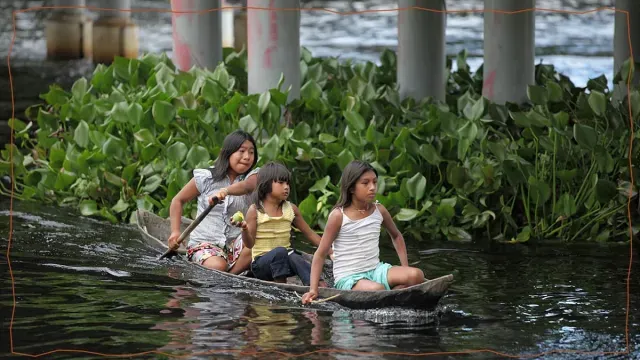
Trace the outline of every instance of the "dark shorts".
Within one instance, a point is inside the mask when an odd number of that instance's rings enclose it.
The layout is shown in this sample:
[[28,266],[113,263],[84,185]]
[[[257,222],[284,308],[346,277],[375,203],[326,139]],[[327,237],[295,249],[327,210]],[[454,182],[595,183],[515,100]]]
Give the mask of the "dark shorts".
[[255,258],[251,264],[251,270],[254,276],[259,279],[269,281],[279,278],[284,278],[297,275],[305,286],[310,286],[310,280],[311,264],[304,260],[302,256],[291,249],[287,249],[283,247],[277,247],[266,253]]

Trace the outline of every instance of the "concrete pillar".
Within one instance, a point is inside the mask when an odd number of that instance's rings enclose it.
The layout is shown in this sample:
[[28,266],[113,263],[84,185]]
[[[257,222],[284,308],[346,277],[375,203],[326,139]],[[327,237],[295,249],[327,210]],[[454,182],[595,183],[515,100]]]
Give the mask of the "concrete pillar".
[[[229,9],[222,10],[221,16],[222,38],[222,45],[224,48],[229,47],[234,47],[234,9],[231,8]],[[221,8],[232,7],[233,5],[224,0],[221,0]]]
[[276,87],[282,74],[284,74],[284,81],[281,88],[284,92],[291,84],[291,90],[288,97],[288,102],[299,98],[301,84],[300,69],[300,11],[255,9],[256,8],[280,9],[285,8],[291,9],[300,7],[300,0],[248,0],[247,22],[248,26],[248,90],[249,94],[261,93],[269,89]]
[[[616,11],[615,16],[614,39],[614,72],[613,76],[618,72],[625,61],[632,55],[629,46],[629,29],[627,25],[627,13]],[[616,10],[622,10],[628,12],[631,37],[631,50],[633,50],[634,62],[640,62],[640,1],[636,0],[615,0],[615,6]],[[632,83],[636,85],[640,82],[639,69],[634,69],[635,74]],[[627,79],[622,79],[626,95],[626,85]]]
[[93,61],[96,63],[111,63],[116,55],[128,58],[137,58],[139,50],[138,30],[137,26],[131,19],[131,12],[115,10],[118,9],[131,10],[131,0],[111,0],[100,5],[103,8],[115,9],[109,11],[105,10],[99,11],[98,18],[94,23],[93,32]]
[[[211,11],[199,13],[172,13],[174,63],[180,70],[187,71],[193,66],[214,70],[223,59],[222,46],[222,34],[221,11]],[[220,0],[171,0],[171,8],[175,11],[201,11],[220,7]]]
[[[419,101],[426,97],[432,97],[436,100],[445,101],[446,85],[446,64],[445,41],[446,13],[441,13],[418,9],[407,9],[398,12],[398,53],[397,75],[399,91],[401,98],[411,97]],[[399,0],[398,4],[400,9],[415,7],[445,11],[445,0]]]
[[63,60],[85,58],[91,58],[92,54],[92,20],[86,15],[85,0],[53,0],[51,6],[68,6],[74,8],[59,9],[51,10],[51,16],[45,21],[44,28],[47,50],[47,58],[53,60]]
[[244,48],[246,49],[248,45],[248,38],[247,33],[248,29],[247,16],[247,9],[246,8],[242,9],[236,9],[234,16],[234,29],[233,27],[234,35],[234,41],[233,46],[235,50],[239,52]]
[[527,101],[527,85],[535,85],[535,11],[529,11],[513,14],[497,13],[490,10],[513,11],[535,8],[535,0],[484,0],[484,73],[483,96],[500,104],[507,102],[521,103]]

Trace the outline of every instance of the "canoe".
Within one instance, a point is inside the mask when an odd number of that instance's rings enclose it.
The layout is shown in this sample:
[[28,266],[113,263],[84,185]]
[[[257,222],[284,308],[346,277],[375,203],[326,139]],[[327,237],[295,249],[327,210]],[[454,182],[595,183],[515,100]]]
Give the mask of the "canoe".
[[[394,307],[422,310],[434,310],[440,300],[446,293],[454,277],[450,274],[433,279],[427,280],[423,283],[402,289],[394,290],[372,291],[339,290],[331,287],[319,288],[318,300],[340,295],[330,300],[345,307],[353,309],[368,309]],[[138,209],[136,214],[137,218],[137,226],[145,241],[161,253],[168,249],[166,241],[170,234],[170,220],[163,218],[145,210]],[[249,282],[255,285],[275,287],[284,291],[294,292],[300,296],[308,291],[309,286],[303,286],[297,277],[290,277],[286,283],[278,283],[261,280],[248,275],[237,275],[204,267],[196,263],[188,262],[205,270],[214,277],[226,277],[236,280]],[[333,284],[332,269],[332,262],[327,259],[324,265],[323,277],[329,284]],[[186,261],[186,245],[189,237],[186,238],[178,251],[182,258]],[[192,220],[182,216],[181,231],[185,230]],[[314,255],[298,251],[310,263]]]

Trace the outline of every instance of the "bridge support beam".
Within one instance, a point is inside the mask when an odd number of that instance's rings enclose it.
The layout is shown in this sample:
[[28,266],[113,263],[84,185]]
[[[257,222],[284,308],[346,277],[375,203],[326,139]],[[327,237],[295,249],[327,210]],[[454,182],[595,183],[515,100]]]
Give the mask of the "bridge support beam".
[[116,55],[128,58],[137,58],[139,50],[138,30],[137,26],[131,19],[131,11],[121,11],[122,10],[131,10],[131,0],[111,0],[102,7],[119,10],[100,11],[98,18],[95,22],[93,28],[93,59],[94,63],[111,63]]
[[301,56],[300,45],[300,11],[284,11],[260,9],[253,9],[258,8],[278,9],[283,8],[300,8],[300,0],[248,0],[247,22],[248,54],[248,94],[260,93],[276,87],[282,74],[284,74],[284,81],[281,88],[284,92],[291,84],[291,90],[288,97],[288,102],[299,98],[301,83],[300,60]]
[[45,21],[44,28],[47,50],[47,58],[51,60],[64,60],[86,58],[92,58],[92,44],[91,40],[92,32],[92,21],[86,14],[86,9],[80,7],[86,6],[85,0],[53,0],[52,6],[67,6],[71,8],[51,10],[52,15]]
[[[172,14],[174,63],[181,70],[186,71],[195,66],[210,70],[214,70],[223,59],[222,44],[222,18],[221,11],[208,11],[210,12],[196,13]],[[171,8],[175,11],[201,11],[214,8],[220,8],[220,0],[171,0]]]
[[514,11],[535,8],[535,0],[484,0],[484,39],[483,96],[497,103],[502,104],[509,102],[519,103],[527,101],[527,86],[535,84],[535,11],[529,11],[513,14],[508,14],[490,11],[490,10],[507,11]]
[[[417,9],[399,10],[398,21],[397,79],[401,98],[411,97],[419,101],[426,97],[431,97],[437,100],[444,101],[446,92],[446,62],[445,43],[446,13]],[[445,0],[398,0],[399,9],[416,7],[445,11]]]

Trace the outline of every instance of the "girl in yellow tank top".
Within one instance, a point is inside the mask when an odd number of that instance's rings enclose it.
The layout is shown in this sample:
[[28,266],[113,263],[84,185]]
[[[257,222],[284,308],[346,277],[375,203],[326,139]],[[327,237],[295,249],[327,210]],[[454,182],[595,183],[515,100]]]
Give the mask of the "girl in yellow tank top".
[[288,277],[297,275],[305,286],[310,285],[310,278],[311,264],[293,250],[290,242],[292,226],[300,230],[309,241],[318,246],[321,239],[319,235],[312,230],[303,218],[297,206],[288,201],[291,174],[286,167],[278,163],[271,162],[263,166],[258,173],[256,189],[253,195],[253,203],[248,209],[245,221],[231,223],[242,228],[242,238],[245,246],[251,249],[252,253],[251,271],[255,277],[264,280],[284,283]]

